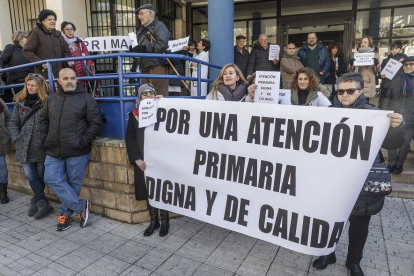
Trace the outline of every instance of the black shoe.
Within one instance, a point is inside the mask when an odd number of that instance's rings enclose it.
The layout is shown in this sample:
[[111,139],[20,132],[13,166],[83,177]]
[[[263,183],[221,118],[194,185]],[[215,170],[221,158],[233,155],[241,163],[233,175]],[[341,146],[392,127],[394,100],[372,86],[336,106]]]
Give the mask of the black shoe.
[[28,214],[29,217],[33,217],[36,213],[38,210],[38,208],[36,204],[37,203],[37,199],[38,198],[34,197],[30,200],[30,205],[29,209]]
[[159,232],[159,236],[166,236],[168,234],[169,230],[169,212],[165,210],[160,210],[161,223],[161,227]]
[[78,214],[80,222],[80,227],[82,228],[86,226],[88,219],[89,215],[89,211],[91,204],[90,200],[86,200],[86,203],[82,211]]
[[7,183],[0,183],[0,203],[3,204],[7,204],[9,201],[9,199],[7,195]]
[[393,172],[396,174],[399,174],[403,172],[403,166],[401,165],[396,165],[396,166]]
[[38,211],[34,214],[34,218],[37,219],[38,219],[50,213],[53,209],[53,208],[50,204],[47,199],[41,199],[36,203]]
[[321,256],[313,262],[313,266],[314,268],[322,270],[326,268],[329,264],[333,264],[336,263],[336,257],[335,252],[332,253],[328,255],[322,256]]
[[57,226],[56,230],[59,231],[64,231],[70,228],[71,222],[71,217],[67,217],[63,214],[62,213],[59,217]]
[[158,209],[153,207],[148,203],[147,207],[151,218],[150,224],[144,233],[144,236],[149,236],[153,234],[154,230],[158,229],[160,226],[159,220],[158,217]]
[[395,170],[396,169],[396,165],[388,165],[388,169],[390,173],[393,173]]
[[348,263],[348,261],[345,262],[346,266],[350,271],[350,275],[353,276],[364,276],[364,274],[359,264],[352,264]]

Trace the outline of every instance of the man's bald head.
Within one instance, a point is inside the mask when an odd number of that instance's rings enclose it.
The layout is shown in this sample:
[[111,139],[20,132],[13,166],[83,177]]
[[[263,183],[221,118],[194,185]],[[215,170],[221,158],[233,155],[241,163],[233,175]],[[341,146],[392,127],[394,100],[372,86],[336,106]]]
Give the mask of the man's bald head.
[[76,89],[77,85],[77,80],[75,71],[69,68],[65,68],[59,71],[59,77],[58,81],[59,83],[62,87],[65,92],[68,92],[73,91]]

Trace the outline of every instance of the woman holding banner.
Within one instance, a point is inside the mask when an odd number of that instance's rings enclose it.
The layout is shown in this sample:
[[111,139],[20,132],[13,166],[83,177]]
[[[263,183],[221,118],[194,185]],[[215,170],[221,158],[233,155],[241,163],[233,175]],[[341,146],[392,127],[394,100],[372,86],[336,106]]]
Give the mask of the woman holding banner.
[[[369,225],[371,216],[380,212],[383,208],[386,192],[379,193],[367,191],[363,188],[360,193],[349,218],[349,243],[347,257],[345,264],[350,271],[350,276],[363,276],[364,274],[359,264],[363,255],[363,249],[368,236]],[[364,82],[363,75],[359,73],[347,73],[340,77],[338,81],[338,89],[337,94],[334,98],[334,102],[333,107],[340,108],[378,110],[378,108],[368,103],[364,93]],[[390,119],[390,126],[387,134],[382,144],[382,148],[389,149],[396,149],[402,144],[405,127],[401,114],[391,113],[387,115]],[[330,264],[334,264],[336,261],[335,251],[330,254],[320,257],[313,262],[313,267],[319,269],[324,269]],[[385,176],[371,175],[371,172],[375,172],[381,169],[381,160],[380,153],[378,153],[372,166],[375,170],[371,169],[369,176],[372,182],[376,179],[380,179]],[[381,181],[375,181],[377,183]]]
[[[126,131],[126,136],[125,140],[129,159],[134,166],[134,176],[135,196],[137,201],[146,200],[151,221],[149,226],[144,232],[144,236],[149,236],[153,234],[154,230],[160,228],[160,225],[158,217],[158,209],[151,206],[148,201],[148,193],[146,188],[144,172],[146,168],[146,164],[144,160],[144,136],[145,128],[139,128],[139,107],[140,101],[150,98],[160,98],[163,96],[161,95],[156,96],[156,92],[154,88],[151,84],[147,83],[140,86],[138,90],[138,98],[136,101],[136,108],[130,112]],[[159,236],[167,236],[169,229],[169,212],[165,210],[160,210],[161,224],[161,228],[159,232]]]
[[205,100],[233,101],[244,101],[247,94],[247,83],[240,69],[235,64],[229,63],[224,66],[220,72],[219,75],[213,84],[213,88],[207,96]]
[[[364,92],[365,96],[368,100],[375,97],[376,93],[376,80],[375,75],[381,72],[381,67],[379,61],[379,55],[377,51],[377,47],[374,45],[373,40],[371,36],[363,36],[358,45],[357,52],[354,57],[350,61],[350,72],[358,72],[362,74],[364,81]],[[366,53],[374,53],[373,63],[372,65],[364,66],[359,66],[354,64],[356,60],[355,58],[357,54],[363,54]]]

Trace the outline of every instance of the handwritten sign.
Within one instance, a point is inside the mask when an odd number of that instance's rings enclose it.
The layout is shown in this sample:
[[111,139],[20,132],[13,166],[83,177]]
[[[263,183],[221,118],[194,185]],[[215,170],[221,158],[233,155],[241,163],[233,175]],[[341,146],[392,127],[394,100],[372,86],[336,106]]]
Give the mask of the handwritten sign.
[[273,60],[275,59],[279,60],[279,57],[280,49],[279,45],[270,45],[269,50],[269,60]]
[[141,100],[139,107],[139,128],[146,127],[156,123],[157,122],[156,113],[157,115],[158,101],[157,99],[146,99],[142,101]]
[[279,96],[280,76],[280,72],[272,71],[257,71],[256,74],[255,84],[257,85],[254,101],[256,103],[265,103],[278,104]]
[[130,44],[130,40],[129,36],[109,36],[107,37],[93,37],[85,38],[83,41],[85,44],[89,52],[112,51],[127,51]]
[[354,65],[355,66],[370,66],[374,65],[374,61],[373,58],[375,57],[375,53],[371,52],[373,53],[356,53],[354,57],[355,58]]
[[279,98],[278,103],[284,105],[291,105],[291,90],[289,89],[280,89],[279,92]]
[[188,37],[175,40],[169,41],[168,44],[169,48],[171,52],[175,52],[183,50],[183,47],[188,45],[189,39],[189,35]]
[[385,75],[388,79],[392,80],[396,74],[400,69],[402,65],[400,62],[391,58],[387,63],[383,70],[381,71],[381,75]]
[[137,37],[135,33],[133,32],[129,33],[128,32],[128,36],[130,40],[130,44],[133,48],[134,47],[138,45],[137,41]]

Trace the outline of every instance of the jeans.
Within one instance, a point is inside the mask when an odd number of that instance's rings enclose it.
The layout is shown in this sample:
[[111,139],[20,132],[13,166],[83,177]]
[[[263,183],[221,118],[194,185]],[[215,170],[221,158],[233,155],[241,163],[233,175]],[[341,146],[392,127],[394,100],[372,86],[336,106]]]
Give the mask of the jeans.
[[22,162],[22,166],[26,177],[32,189],[37,200],[47,199],[44,193],[45,184],[43,179],[44,175],[45,167],[43,162]]
[[350,264],[359,264],[362,258],[363,254],[363,249],[368,236],[369,226],[371,216],[357,216],[351,215],[349,218],[349,243],[348,250],[347,259]]
[[412,127],[407,127],[405,131],[404,137],[404,141],[403,143],[398,150],[388,150],[388,165],[394,166],[395,165],[403,165],[409,152],[410,152],[410,145],[412,138],[413,140],[414,132],[414,128]]
[[5,157],[4,155],[0,155],[0,184],[4,184],[8,183],[8,173],[7,166],[5,161]]
[[[46,156],[45,165],[45,171],[44,180],[46,183],[53,191],[62,203],[58,210],[67,217],[71,216],[73,212],[80,213],[86,204],[86,200],[79,198],[85,171],[89,160],[90,154],[80,156],[61,159],[55,158],[48,155]],[[65,179],[67,176],[67,182]]]

